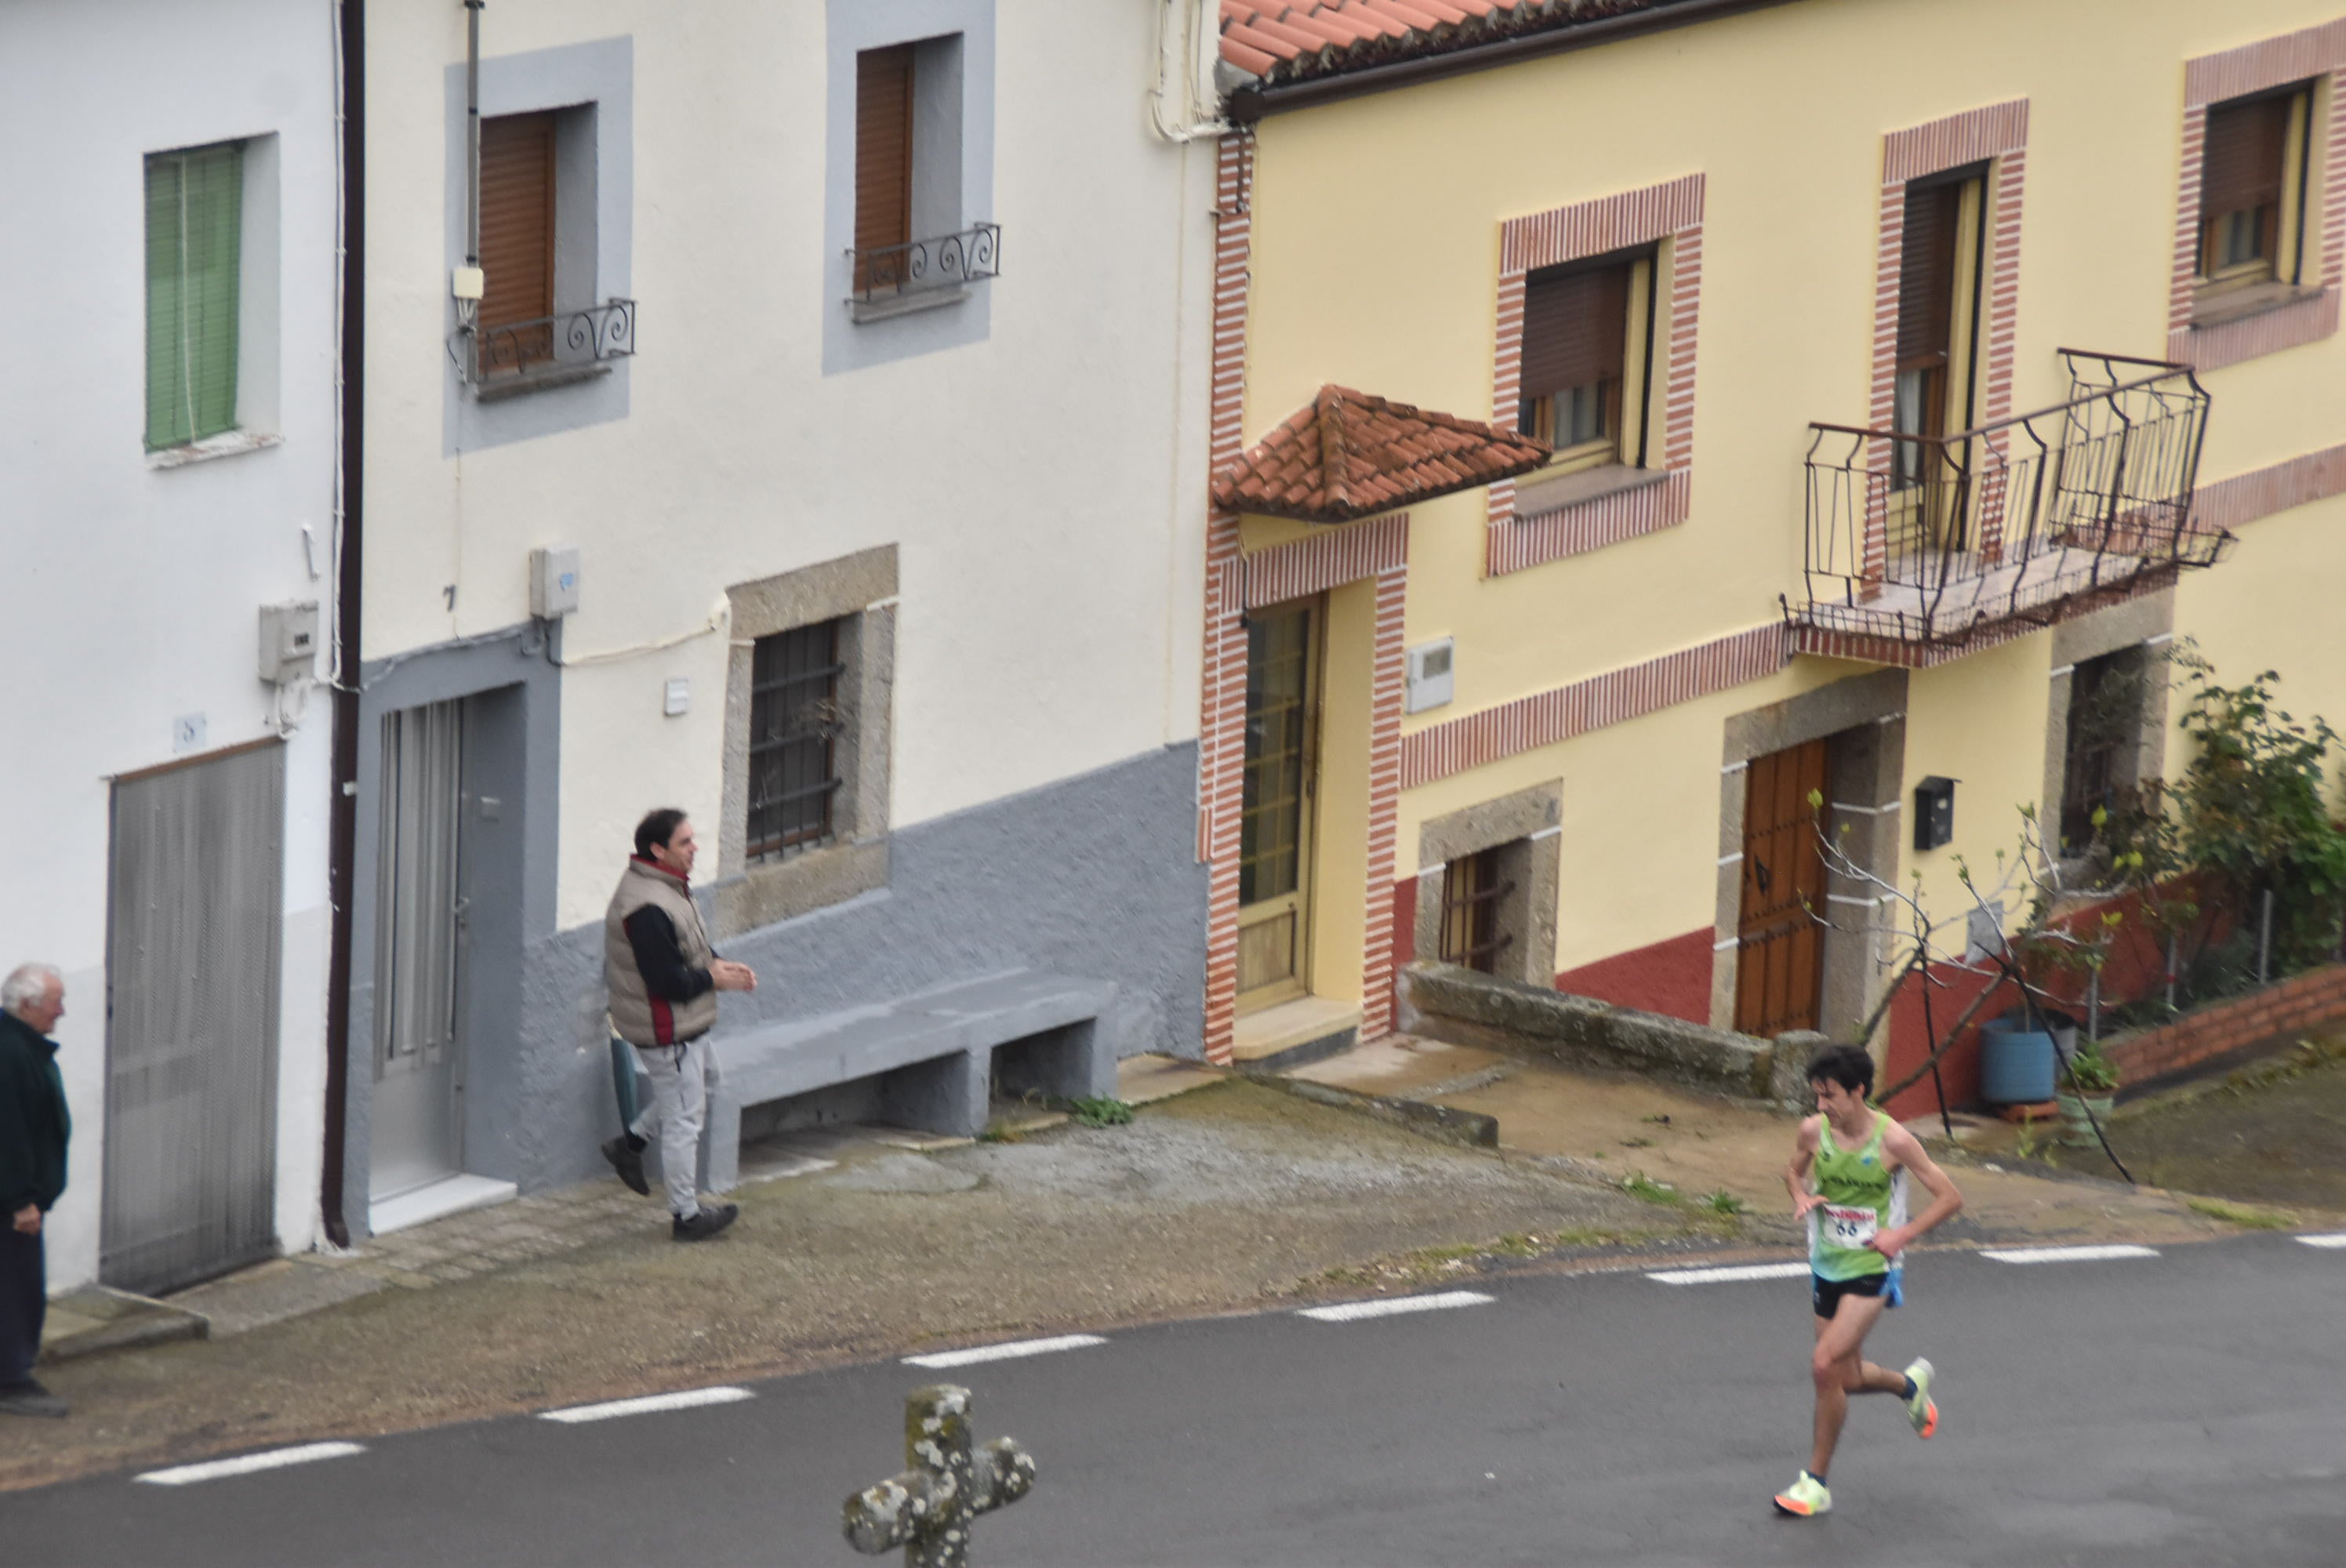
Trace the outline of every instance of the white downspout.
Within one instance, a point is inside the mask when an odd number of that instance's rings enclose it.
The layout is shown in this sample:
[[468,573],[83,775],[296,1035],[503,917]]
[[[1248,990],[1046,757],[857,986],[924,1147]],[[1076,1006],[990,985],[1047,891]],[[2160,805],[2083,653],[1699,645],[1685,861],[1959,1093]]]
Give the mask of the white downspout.
[[1219,55],[1218,0],[1159,0],[1158,78],[1149,95],[1152,127],[1160,137],[1178,145],[1221,133],[1229,128],[1219,114],[1219,95],[1213,73]]

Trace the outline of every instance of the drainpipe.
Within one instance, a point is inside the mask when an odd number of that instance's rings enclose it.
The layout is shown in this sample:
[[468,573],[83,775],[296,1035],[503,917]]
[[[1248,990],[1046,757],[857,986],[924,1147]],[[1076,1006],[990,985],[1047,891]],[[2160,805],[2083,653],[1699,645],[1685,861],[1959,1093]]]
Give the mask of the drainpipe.
[[462,0],[467,13],[466,99],[466,267],[476,269],[481,265],[481,178],[480,172],[481,121],[479,92],[480,17],[485,0]]
[[1219,92],[1215,83],[1214,64],[1219,57],[1219,25],[1206,15],[1217,0],[1159,0],[1158,81],[1149,96],[1151,120],[1158,137],[1179,145],[1229,129],[1218,114]]
[[362,547],[365,187],[364,182],[365,0],[337,0],[341,111],[338,127],[341,155],[338,401],[341,441],[336,479],[336,593],[330,829],[330,963],[326,1038],[327,1050],[321,1206],[326,1238],[338,1247],[351,1244],[344,1212],[352,936],[352,896],[356,840]]

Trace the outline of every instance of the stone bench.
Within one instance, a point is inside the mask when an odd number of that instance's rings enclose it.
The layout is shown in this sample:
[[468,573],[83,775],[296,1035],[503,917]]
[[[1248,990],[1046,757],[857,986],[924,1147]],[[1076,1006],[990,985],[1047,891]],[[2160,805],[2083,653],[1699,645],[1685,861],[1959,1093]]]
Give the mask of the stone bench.
[[719,1077],[709,1107],[703,1186],[719,1193],[737,1186],[742,1116],[754,1106],[876,1077],[879,1119],[895,1125],[971,1137],[986,1126],[994,1089],[1011,1096],[1034,1092],[1062,1099],[1113,1096],[1117,1081],[1114,1043],[1099,1025],[1117,993],[1111,983],[1020,970],[986,976],[862,1007],[723,1034],[710,1042]]

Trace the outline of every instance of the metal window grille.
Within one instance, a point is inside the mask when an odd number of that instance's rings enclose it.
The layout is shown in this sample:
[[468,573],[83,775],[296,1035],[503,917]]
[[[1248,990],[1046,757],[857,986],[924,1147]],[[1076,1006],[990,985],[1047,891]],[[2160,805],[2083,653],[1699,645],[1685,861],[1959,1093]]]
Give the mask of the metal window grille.
[[748,853],[751,859],[781,859],[828,841],[833,836],[833,802],[841,785],[836,760],[843,723],[838,697],[840,622],[831,621],[758,638],[753,645],[749,759]]
[[1499,850],[1493,848],[1449,863],[1445,869],[1440,954],[1443,962],[1463,965],[1485,972],[1494,972],[1500,954],[1511,944],[1512,936],[1500,929],[1499,902],[1515,891],[1513,883],[1502,878]]

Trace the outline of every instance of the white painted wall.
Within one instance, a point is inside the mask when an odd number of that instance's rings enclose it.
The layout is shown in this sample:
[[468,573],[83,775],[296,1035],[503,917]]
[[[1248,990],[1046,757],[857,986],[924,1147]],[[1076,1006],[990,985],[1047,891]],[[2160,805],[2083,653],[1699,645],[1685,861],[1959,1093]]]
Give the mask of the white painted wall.
[[[66,1290],[96,1277],[103,1161],[109,778],[173,761],[173,718],[201,712],[210,749],[271,734],[271,691],[255,676],[256,608],[264,602],[315,597],[331,607],[335,421],[335,153],[332,8],[322,0],[0,0],[0,143],[14,148],[0,264],[9,292],[11,372],[0,384],[0,531],[9,571],[0,643],[12,742],[0,778],[0,816],[14,826],[13,871],[0,910],[0,970],[32,958],[57,963],[69,976],[61,1060],[76,1125],[67,1191],[48,1231],[51,1288]],[[274,183],[274,253],[246,245],[247,277],[277,271],[275,321],[248,320],[245,382],[278,445],[173,469],[150,469],[144,452],[144,154],[253,136],[274,137],[274,182],[248,178],[248,212]],[[317,695],[289,741],[277,1166],[279,1237],[289,1249],[307,1248],[316,1235],[323,1082],[330,729],[328,702]]]
[[[526,552],[559,541],[583,548],[583,606],[565,631],[569,657],[637,647],[699,627],[734,584],[897,541],[902,585],[892,819],[901,828],[1196,738],[1213,148],[1168,146],[1148,128],[1159,8],[1147,0],[1084,5],[996,0],[993,208],[1004,229],[1002,277],[989,283],[984,341],[845,373],[822,374],[825,317],[844,308],[825,282],[826,7],[822,0],[500,0],[483,18],[486,58],[618,37],[632,42],[632,290],[641,311],[626,417],[568,433],[444,455],[445,70],[464,59],[463,10],[454,0],[377,8],[369,53],[367,659],[510,626],[526,617]],[[713,632],[671,648],[565,674],[560,923],[597,919],[632,822],[656,801],[713,817],[719,805],[726,638]],[[663,680],[691,679],[693,713],[662,717]],[[871,0],[873,12],[924,0]]]

